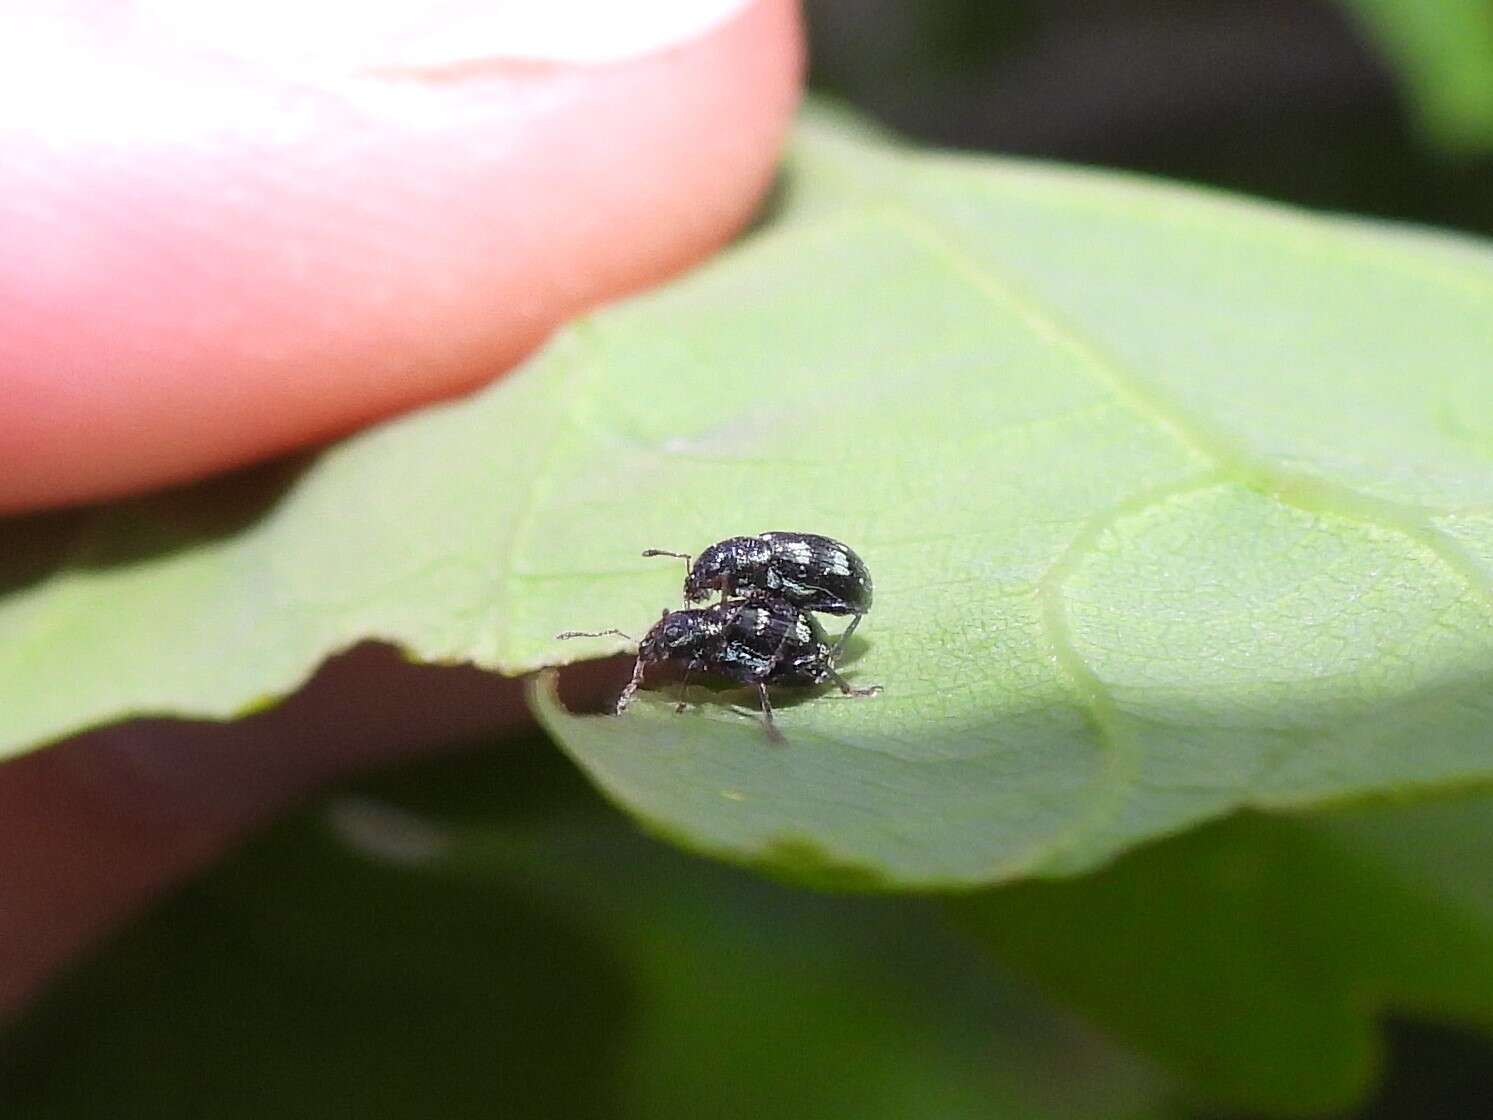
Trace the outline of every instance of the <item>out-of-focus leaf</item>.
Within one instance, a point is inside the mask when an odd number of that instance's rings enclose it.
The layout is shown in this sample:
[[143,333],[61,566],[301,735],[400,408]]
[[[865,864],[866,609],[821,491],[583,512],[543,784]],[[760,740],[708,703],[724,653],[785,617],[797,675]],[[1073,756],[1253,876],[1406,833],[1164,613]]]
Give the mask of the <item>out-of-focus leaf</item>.
[[1342,0],[1381,45],[1403,76],[1424,127],[1434,140],[1452,150],[1493,150],[1493,6],[1485,0]]
[[0,1109],[6,1116],[183,1118],[291,1116],[639,1118],[795,1118],[1096,1120],[1168,1116],[1167,1083],[1140,1063],[997,974],[931,903],[816,897],[687,857],[639,836],[587,794],[554,754],[515,751],[390,779],[291,822],[167,906],[63,985],[0,1044]]
[[1483,798],[1295,820],[1248,817],[1230,820],[1127,855],[1102,871],[1081,880],[1018,885],[960,900],[955,908],[1001,958],[1039,978],[1051,993],[1074,1004],[1217,1100],[1236,1108],[1290,1116],[1346,1108],[1366,1092],[1378,1068],[1381,1044],[1376,1016],[1386,1010],[1493,1026],[1493,801]]

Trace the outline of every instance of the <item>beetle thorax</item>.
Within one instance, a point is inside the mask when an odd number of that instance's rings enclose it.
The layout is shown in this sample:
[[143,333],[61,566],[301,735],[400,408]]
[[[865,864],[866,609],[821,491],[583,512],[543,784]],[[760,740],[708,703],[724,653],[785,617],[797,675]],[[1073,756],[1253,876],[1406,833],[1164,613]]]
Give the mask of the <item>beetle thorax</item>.
[[702,600],[719,590],[728,590],[745,581],[742,577],[748,576],[768,566],[771,559],[771,545],[758,537],[730,537],[707,548],[695,559],[685,583],[685,598],[690,601]]
[[646,661],[660,661],[689,655],[720,636],[724,625],[718,611],[707,609],[687,609],[667,613],[646,634],[639,646],[639,655]]

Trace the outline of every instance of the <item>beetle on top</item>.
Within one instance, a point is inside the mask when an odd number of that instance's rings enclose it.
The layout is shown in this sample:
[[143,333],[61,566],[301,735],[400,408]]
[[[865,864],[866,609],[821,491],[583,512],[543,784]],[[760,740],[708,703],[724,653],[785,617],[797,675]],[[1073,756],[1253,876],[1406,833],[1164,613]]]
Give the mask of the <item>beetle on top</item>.
[[701,602],[719,590],[724,601],[738,594],[752,599],[779,598],[802,610],[827,614],[855,616],[834,646],[833,653],[837,657],[872,604],[873,586],[869,571],[859,556],[845,544],[825,536],[801,532],[771,531],[749,536],[735,536],[711,545],[693,559],[687,554],[658,549],[645,550],[643,556],[670,556],[686,560],[684,595],[687,602]]

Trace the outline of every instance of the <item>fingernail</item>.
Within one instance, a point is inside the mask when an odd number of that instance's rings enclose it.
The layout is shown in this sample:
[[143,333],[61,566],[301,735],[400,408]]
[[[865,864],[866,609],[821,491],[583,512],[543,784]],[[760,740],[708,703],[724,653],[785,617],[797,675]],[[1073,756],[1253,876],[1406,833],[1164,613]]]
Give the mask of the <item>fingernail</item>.
[[744,8],[751,0],[489,0],[485,3],[450,0],[418,5],[406,0],[265,0],[252,4],[204,4],[197,0],[147,0],[136,9],[161,36],[283,67],[321,72],[445,67],[489,59],[595,64],[616,62],[662,50],[706,34]]

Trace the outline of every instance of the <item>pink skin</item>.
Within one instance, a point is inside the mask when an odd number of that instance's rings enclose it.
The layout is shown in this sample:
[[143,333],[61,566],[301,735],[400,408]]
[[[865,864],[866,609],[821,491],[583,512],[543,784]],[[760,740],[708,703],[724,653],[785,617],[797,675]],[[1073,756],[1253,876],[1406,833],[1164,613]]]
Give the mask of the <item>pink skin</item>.
[[[183,82],[217,89],[164,101],[181,107],[181,121],[149,113],[132,136],[124,113],[84,137],[0,130],[0,167],[16,167],[0,222],[0,511],[39,509],[133,492],[246,463],[481,384],[534,348],[556,325],[584,308],[659,280],[710,254],[743,226],[768,186],[800,87],[802,44],[793,0],[757,0],[724,25],[664,52],[606,66],[498,63],[387,80],[390,95],[350,95],[346,77],[317,89],[147,45],[148,59],[116,57],[128,10],[97,4],[77,20],[72,74],[49,67],[49,89],[85,89],[129,103],[122,82]],[[337,660],[303,693],[274,712],[224,728],[146,722],[98,732],[0,767],[0,1013],[16,1010],[53,971],[168,886],[216,856],[249,826],[336,775],[435,749],[455,737],[526,722],[517,687],[472,671],[419,669],[373,647]]]
[[[118,136],[131,114],[117,110],[92,130],[65,109],[32,136],[0,131],[0,167],[14,168],[0,212],[0,465],[0,511],[79,502],[190,479],[349,430],[376,418],[489,381],[579,310],[672,274],[720,246],[746,221],[769,181],[797,91],[799,51],[795,10],[788,0],[760,0],[724,27],[654,57],[594,67],[494,63],[420,76],[337,78],[326,90],[158,47],[124,65],[108,51],[78,46],[76,86],[131,104],[113,83],[147,84],[139,136]],[[160,120],[161,102],[182,112],[182,121]]]

